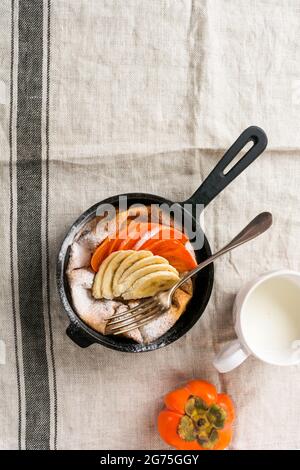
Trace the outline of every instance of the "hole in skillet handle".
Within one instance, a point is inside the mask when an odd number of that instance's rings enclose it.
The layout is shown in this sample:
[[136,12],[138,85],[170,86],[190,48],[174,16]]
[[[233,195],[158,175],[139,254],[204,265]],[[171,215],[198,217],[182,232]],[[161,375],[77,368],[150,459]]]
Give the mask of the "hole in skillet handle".
[[[205,207],[228,185],[240,174],[265,150],[268,141],[265,132],[260,128],[256,126],[251,126],[242,132],[242,133],[227,151],[215,167],[192,196],[181,204],[191,204],[194,206],[197,204],[201,204]],[[229,166],[241,151],[249,142],[254,142],[251,147],[233,166]]]
[[223,171],[224,176],[225,175],[236,165],[238,161],[240,161],[247,152],[253,147],[254,143],[251,139],[238,153],[233,159],[226,167]]

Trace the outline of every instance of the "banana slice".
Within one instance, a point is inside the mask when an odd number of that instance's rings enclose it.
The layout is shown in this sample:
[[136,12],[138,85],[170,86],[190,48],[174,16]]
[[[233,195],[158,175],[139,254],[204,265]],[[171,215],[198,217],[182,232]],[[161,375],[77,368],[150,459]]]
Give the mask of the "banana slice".
[[[97,299],[101,299],[103,297],[102,292],[102,284],[106,269],[111,261],[112,260],[117,256],[119,252],[113,252],[102,262],[98,271],[95,277],[92,289],[92,293],[93,297]],[[125,252],[124,250],[124,253],[128,253],[127,251]]]
[[[122,278],[119,282],[119,291],[120,295],[121,295],[133,286],[134,283],[139,279],[149,274],[159,272],[157,273],[164,272],[172,272],[178,276],[178,273],[176,269],[168,263],[162,264],[151,264],[147,266],[143,267],[132,272],[127,277],[127,272],[130,270],[126,270],[122,277]],[[153,258],[149,258],[150,261]],[[134,267],[137,263],[132,266]]]
[[159,292],[171,288],[179,279],[178,275],[170,271],[158,271],[144,276],[135,281],[131,288],[124,293],[122,297],[127,300],[132,299],[136,299],[148,297],[153,296]]
[[146,258],[153,257],[153,255],[150,251],[142,250],[140,251],[136,251],[122,261],[115,273],[113,280],[113,292],[115,297],[119,297],[120,296],[119,289],[119,282],[124,272],[136,262],[142,259]]
[[101,289],[101,297],[108,299],[114,299],[114,294],[112,288],[114,275],[120,264],[125,259],[130,256],[133,252],[133,250],[126,250],[122,251],[118,251],[111,254],[115,254],[115,256],[112,256],[105,270],[102,278]]
[[162,257],[157,255],[154,255],[149,257],[143,258],[138,261],[137,261],[124,271],[122,275],[119,279],[119,281],[121,284],[126,277],[127,277],[137,270],[153,264],[155,265],[162,264],[169,264],[169,263],[166,259]]

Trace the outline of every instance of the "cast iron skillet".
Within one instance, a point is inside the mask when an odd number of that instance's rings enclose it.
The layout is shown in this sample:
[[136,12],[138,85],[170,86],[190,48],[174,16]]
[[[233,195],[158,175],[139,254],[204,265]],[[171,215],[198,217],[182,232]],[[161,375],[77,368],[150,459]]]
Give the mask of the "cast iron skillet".
[[[194,282],[194,294],[185,312],[171,329],[151,344],[144,345],[138,344],[131,340],[117,336],[104,336],[87,326],[77,315],[72,307],[72,303],[65,271],[68,263],[70,246],[74,238],[83,225],[96,215],[96,210],[100,204],[110,204],[117,205],[119,200],[119,194],[96,204],[83,213],[72,226],[64,239],[59,253],[57,265],[57,281],[59,293],[64,307],[70,320],[70,324],[65,333],[78,345],[84,348],[94,343],[98,343],[113,349],[126,352],[141,352],[155,350],[173,342],[185,334],[197,321],[204,311],[209,300],[213,286],[214,272],[212,263],[199,273]],[[192,224],[193,231],[200,231],[203,236],[199,223],[195,217],[196,204],[201,204],[205,207],[234,179],[263,152],[267,144],[267,137],[263,130],[255,126],[251,126],[244,131],[229,149],[197,190],[188,200],[178,204],[180,211],[184,211],[185,220]],[[128,199],[128,205],[139,203],[147,205],[164,203],[170,206],[173,202],[156,195],[140,193],[130,193],[125,195]],[[204,243],[202,248],[195,252],[198,262],[204,260],[212,253],[207,239],[204,235]],[[225,173],[226,168],[250,140],[254,143],[247,152],[229,171]],[[189,204],[191,209],[182,208],[184,204]]]

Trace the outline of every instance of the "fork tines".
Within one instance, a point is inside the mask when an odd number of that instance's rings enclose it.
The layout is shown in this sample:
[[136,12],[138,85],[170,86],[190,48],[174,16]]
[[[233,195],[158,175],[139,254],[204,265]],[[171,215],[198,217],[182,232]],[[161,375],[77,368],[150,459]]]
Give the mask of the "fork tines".
[[162,307],[157,300],[149,299],[144,301],[135,307],[119,314],[115,315],[109,319],[106,325],[105,331],[105,335],[109,335],[111,334],[116,335],[130,331],[148,323],[163,312],[163,308]]

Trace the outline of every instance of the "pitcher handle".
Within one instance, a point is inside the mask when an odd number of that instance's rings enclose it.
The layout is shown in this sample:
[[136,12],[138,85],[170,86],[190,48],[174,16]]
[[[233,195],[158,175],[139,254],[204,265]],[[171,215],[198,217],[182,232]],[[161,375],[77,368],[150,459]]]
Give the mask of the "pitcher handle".
[[228,344],[224,346],[220,352],[215,356],[213,363],[214,366],[219,372],[224,373],[228,372],[239,366],[243,362],[246,360],[249,354],[244,348],[238,339],[232,341]]

